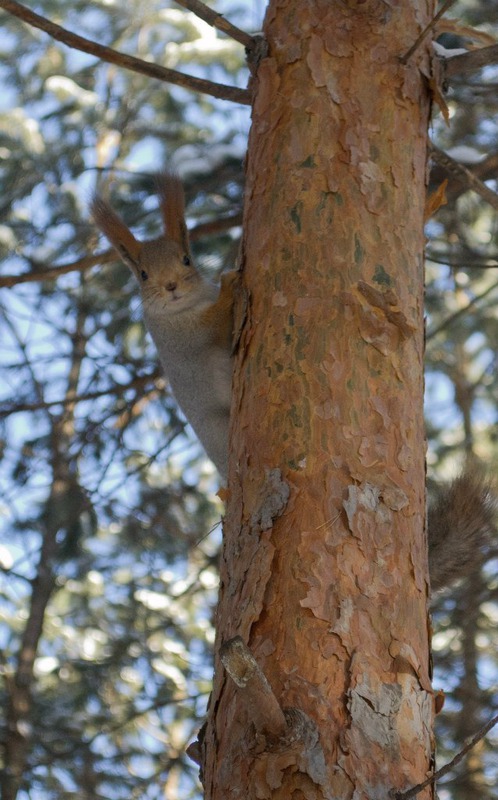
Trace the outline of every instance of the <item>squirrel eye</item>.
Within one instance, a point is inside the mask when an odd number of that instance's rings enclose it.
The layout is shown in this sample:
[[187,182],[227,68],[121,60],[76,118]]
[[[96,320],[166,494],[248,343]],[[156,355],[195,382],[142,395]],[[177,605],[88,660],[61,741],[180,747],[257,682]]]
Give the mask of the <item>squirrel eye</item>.
[[148,273],[144,270],[142,270],[141,273],[141,277],[143,281],[146,281],[148,278]]
[[190,257],[188,255],[184,255],[183,259],[183,263],[185,266],[189,266],[191,263]]

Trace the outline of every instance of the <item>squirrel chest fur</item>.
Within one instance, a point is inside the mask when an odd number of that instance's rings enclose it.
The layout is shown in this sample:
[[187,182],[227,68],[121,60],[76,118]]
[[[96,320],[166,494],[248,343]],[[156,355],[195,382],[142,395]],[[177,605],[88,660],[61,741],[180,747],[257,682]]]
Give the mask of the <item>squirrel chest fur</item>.
[[[178,403],[204,447],[207,454],[217,467],[221,475],[226,479],[228,450],[228,429],[230,409],[232,368],[230,353],[230,343],[217,342],[208,330],[201,325],[193,325],[191,309],[179,309],[171,313],[164,313],[159,302],[144,302],[144,319],[156,346],[163,369]],[[196,293],[196,311],[201,315],[215,303],[219,295],[219,288],[204,282]]]

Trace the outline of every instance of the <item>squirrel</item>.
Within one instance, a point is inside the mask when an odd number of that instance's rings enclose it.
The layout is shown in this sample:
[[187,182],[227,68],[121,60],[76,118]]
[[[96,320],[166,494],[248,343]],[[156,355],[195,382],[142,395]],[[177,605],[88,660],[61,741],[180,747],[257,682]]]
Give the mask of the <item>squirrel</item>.
[[[162,173],[157,180],[160,207],[164,224],[164,235],[150,241],[140,242],[106,201],[96,194],[91,204],[91,211],[95,222],[137,279],[142,296],[145,323],[155,343],[163,369],[179,405],[224,481],[227,477],[228,443],[232,372],[232,340],[234,284],[238,277],[235,271],[223,273],[220,289],[204,279],[193,265],[185,219],[185,202],[182,184],[174,174]],[[467,574],[471,566],[479,562],[481,549],[494,529],[494,519],[497,504],[491,484],[468,467],[460,477],[438,491],[439,496],[428,510],[429,568],[432,592],[445,588]]]
[[204,279],[193,264],[185,218],[185,203],[183,185],[174,174],[163,173],[156,179],[165,234],[151,241],[139,242],[109,204],[98,195],[94,195],[90,208],[95,222],[135,276],[140,288],[145,324],[154,342],[164,371],[176,400],[223,479],[227,477],[228,433],[231,397],[232,365],[231,357],[233,286],[238,274],[234,271],[222,274],[220,288]]

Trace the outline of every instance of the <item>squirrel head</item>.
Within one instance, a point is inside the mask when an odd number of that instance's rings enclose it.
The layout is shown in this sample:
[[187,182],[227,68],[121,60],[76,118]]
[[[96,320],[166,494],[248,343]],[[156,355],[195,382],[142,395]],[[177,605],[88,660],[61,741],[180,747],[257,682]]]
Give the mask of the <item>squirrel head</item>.
[[196,289],[202,285],[202,278],[193,265],[185,220],[185,204],[182,184],[177,177],[168,173],[161,173],[156,180],[164,226],[164,235],[153,240],[142,242],[136,239],[130,230],[109,204],[98,195],[94,196],[90,207],[93,218],[100,229],[115,249],[124,263],[130,268],[138,282],[145,305],[150,309],[156,306],[161,313],[174,313],[188,308],[196,303]]

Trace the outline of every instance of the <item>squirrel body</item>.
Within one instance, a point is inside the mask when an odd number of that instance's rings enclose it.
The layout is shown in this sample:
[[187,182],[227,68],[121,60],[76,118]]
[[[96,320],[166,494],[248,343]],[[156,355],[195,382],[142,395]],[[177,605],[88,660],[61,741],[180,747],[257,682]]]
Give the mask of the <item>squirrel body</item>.
[[[229,272],[222,275],[220,288],[205,280],[193,266],[184,216],[184,192],[178,177],[168,174],[159,175],[158,187],[165,234],[148,242],[139,242],[110,206],[99,196],[94,197],[91,208],[96,223],[134,274],[140,287],[145,323],[154,341],[166,376],[178,403],[223,479],[227,477],[228,443],[232,372],[233,295],[237,272]],[[476,472],[467,469],[461,476],[440,490],[438,499],[430,506],[428,517],[429,566],[432,590],[437,591],[465,576],[473,565],[479,562],[482,546],[494,528],[496,501],[491,485]]]
[[[227,476],[228,438],[228,429],[230,409],[232,369],[229,349],[216,341],[208,329],[198,326],[197,321],[202,323],[203,313],[214,308],[222,293],[213,285],[203,282],[195,294],[195,317],[191,306],[165,314],[159,302],[144,304],[144,319],[158,352],[160,360],[176,400],[204,447],[209,458],[214,462],[223,478]],[[190,295],[189,301],[194,300]]]

